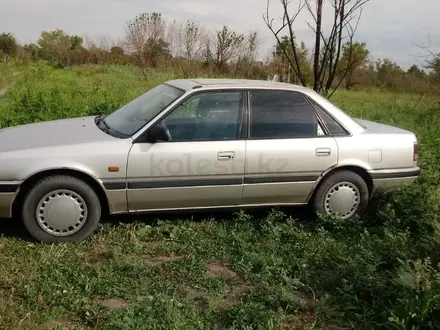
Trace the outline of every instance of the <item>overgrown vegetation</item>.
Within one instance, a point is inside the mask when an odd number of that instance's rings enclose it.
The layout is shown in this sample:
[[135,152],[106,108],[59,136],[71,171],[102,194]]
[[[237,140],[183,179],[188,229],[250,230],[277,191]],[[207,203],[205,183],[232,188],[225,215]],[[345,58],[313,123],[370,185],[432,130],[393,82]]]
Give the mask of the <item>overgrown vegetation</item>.
[[[314,219],[305,208],[185,216],[151,216],[104,219],[99,231],[85,242],[74,244],[40,245],[30,241],[21,226],[13,220],[0,222],[0,263],[0,329],[198,329],[432,329],[440,327],[440,151],[438,147],[440,116],[440,99],[432,97],[371,90],[361,91],[337,91],[333,100],[351,115],[399,126],[416,132],[421,144],[420,162],[423,172],[417,183],[391,195],[378,196],[366,216],[348,224],[332,218]],[[10,87],[0,100],[0,123],[1,127],[39,121],[110,112],[155,85],[168,79],[181,77],[182,73],[149,70],[147,80],[141,70],[131,66],[93,65],[56,69],[46,64],[27,64],[12,62],[0,64],[0,78],[6,78]]]
[[[16,59],[23,61],[44,61],[57,68],[83,64],[109,64],[135,66],[141,69],[144,79],[148,81],[151,70],[173,71],[180,76],[221,75],[244,78],[263,79],[277,77],[281,80],[312,87],[317,91],[329,96],[338,88],[352,89],[375,88],[404,92],[435,94],[440,93],[440,56],[427,47],[421,47],[427,55],[425,63],[405,69],[389,58],[372,58],[367,44],[361,40],[357,40],[355,32],[361,16],[362,8],[368,5],[369,0],[299,0],[295,1],[277,0],[281,12],[269,14],[269,7],[262,20],[275,37],[273,49],[262,49],[262,40],[260,32],[256,30],[245,33],[236,31],[225,25],[215,30],[208,30],[203,26],[191,21],[182,22],[169,20],[159,12],[143,12],[127,22],[123,37],[117,40],[109,37],[94,38],[89,36],[70,35],[59,29],[43,31],[35,43],[20,45],[12,33],[0,33],[0,61],[8,61]],[[295,31],[301,13],[309,16],[306,20],[315,36],[314,40],[298,40]]]

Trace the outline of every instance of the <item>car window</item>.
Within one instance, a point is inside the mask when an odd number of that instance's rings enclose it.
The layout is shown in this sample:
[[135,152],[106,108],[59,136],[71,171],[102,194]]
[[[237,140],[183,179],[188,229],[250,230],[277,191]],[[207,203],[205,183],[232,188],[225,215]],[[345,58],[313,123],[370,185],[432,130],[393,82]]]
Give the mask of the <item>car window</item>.
[[288,91],[274,91],[267,90],[263,91],[251,91],[251,111],[250,138],[299,138],[316,137],[323,134],[319,126],[317,118],[313,110],[307,102],[305,98],[299,93]]
[[239,138],[241,125],[243,102],[243,92],[207,92],[198,94],[185,101],[169,116],[163,120],[169,131],[173,142],[193,141],[233,140]]
[[319,105],[315,102],[313,100],[309,99],[309,100],[317,113],[324,123],[327,128],[328,132],[333,136],[344,136],[349,135],[347,131],[335,120]]
[[160,84],[127,104],[114,112],[105,118],[105,122],[111,129],[124,135],[130,136],[134,134],[173,102],[183,95],[184,91],[181,90],[166,84]]

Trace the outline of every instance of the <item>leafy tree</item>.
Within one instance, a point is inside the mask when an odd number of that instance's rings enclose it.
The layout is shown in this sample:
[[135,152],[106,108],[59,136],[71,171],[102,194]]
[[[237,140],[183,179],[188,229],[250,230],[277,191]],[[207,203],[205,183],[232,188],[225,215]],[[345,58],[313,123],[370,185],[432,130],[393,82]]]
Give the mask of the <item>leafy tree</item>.
[[40,49],[39,46],[33,43],[29,44],[25,44],[23,47],[24,51],[30,56],[31,60],[38,60],[39,58]]
[[82,50],[83,48],[83,39],[81,36],[75,35],[70,37],[71,50],[75,51],[76,50]]
[[79,47],[79,41],[82,45],[82,38],[74,36],[73,38],[60,29],[52,31],[43,31],[39,40],[38,41],[38,45],[40,46],[40,50],[41,58],[50,62],[57,66],[62,67],[66,66],[69,62],[69,54],[72,50],[72,48]]
[[438,54],[436,54],[432,59],[427,62],[426,68],[432,70],[432,75],[433,75],[435,79],[440,81],[440,53]]
[[156,67],[160,59],[170,59],[171,57],[169,47],[169,43],[165,42],[162,38],[158,39],[159,40],[149,39],[144,47],[144,55],[150,66]]
[[416,78],[420,79],[425,77],[425,72],[418,67],[418,66],[414,64],[408,69],[407,74],[415,78]]
[[4,33],[0,34],[0,54],[2,53],[6,55],[11,57],[16,55],[17,47],[18,45],[16,40],[14,36],[10,33]]
[[342,56],[339,65],[339,75],[345,75],[345,85],[346,89],[351,89],[355,83],[354,79],[361,69],[367,68],[369,60],[369,55],[370,53],[366,46],[366,43],[355,42],[353,43],[347,43],[343,45],[342,50]]
[[[291,62],[295,61],[294,58],[296,56],[299,67],[302,74],[302,78],[305,85],[308,85],[312,77],[312,72],[308,60],[309,53],[307,47],[303,41],[299,46],[296,41],[296,37],[294,37],[293,46],[295,49],[296,55],[295,55],[293,50],[291,41],[288,36],[283,36],[277,44],[275,48],[275,52],[274,57],[282,61],[284,67],[289,67]],[[294,83],[301,83],[299,77],[295,74],[292,78]]]
[[391,88],[395,88],[399,82],[401,82],[404,72],[396,63],[386,57],[385,59],[380,59],[376,61],[376,67],[377,77],[378,83],[384,87]]
[[122,56],[124,55],[124,51],[123,48],[122,48],[118,46],[113,46],[115,47],[112,47],[110,51],[112,55],[117,56]]

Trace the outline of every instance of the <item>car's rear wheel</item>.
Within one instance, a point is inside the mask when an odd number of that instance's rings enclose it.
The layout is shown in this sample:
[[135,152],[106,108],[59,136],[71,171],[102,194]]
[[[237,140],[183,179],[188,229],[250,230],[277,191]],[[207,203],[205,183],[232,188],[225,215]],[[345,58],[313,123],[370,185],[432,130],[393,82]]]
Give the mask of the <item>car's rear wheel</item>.
[[93,233],[99,222],[101,215],[101,205],[98,197],[93,188],[83,181],[74,177],[62,175],[55,175],[43,179],[38,182],[29,190],[24,198],[22,209],[22,218],[25,226],[28,231],[36,240],[49,243],[54,242],[71,242],[83,240]]
[[329,215],[337,215],[347,220],[352,218],[362,213],[368,205],[369,201],[369,190],[367,185],[361,176],[351,171],[341,170],[330,174],[319,186],[316,192],[315,197],[313,202],[315,211],[318,213]]

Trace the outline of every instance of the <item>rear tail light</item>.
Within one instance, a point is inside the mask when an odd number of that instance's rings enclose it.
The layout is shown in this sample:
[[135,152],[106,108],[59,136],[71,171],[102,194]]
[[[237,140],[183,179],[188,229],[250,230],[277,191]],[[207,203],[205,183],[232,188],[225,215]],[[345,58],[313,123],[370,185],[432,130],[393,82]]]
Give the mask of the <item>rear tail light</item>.
[[413,156],[413,161],[418,161],[418,157],[419,149],[418,143],[414,143]]

